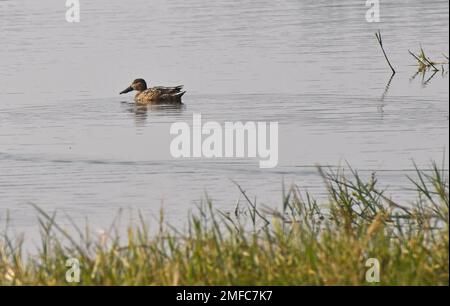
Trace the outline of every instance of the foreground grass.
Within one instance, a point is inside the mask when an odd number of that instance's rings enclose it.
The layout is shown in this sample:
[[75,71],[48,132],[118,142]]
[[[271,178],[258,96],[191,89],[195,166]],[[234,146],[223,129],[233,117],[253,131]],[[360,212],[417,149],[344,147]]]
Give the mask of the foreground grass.
[[226,213],[215,210],[209,200],[194,214],[189,217],[187,230],[181,233],[165,225],[162,215],[159,232],[150,234],[147,224],[142,217],[139,225],[128,227],[128,237],[122,237],[113,230],[97,237],[88,230],[78,230],[76,237],[70,235],[55,222],[55,217],[37,208],[40,217],[42,245],[37,252],[24,258],[23,243],[21,239],[11,237],[6,233],[0,241],[0,285],[66,285],[67,258],[77,258],[81,265],[81,285],[331,285],[370,285],[366,280],[368,258],[376,258],[380,263],[380,285],[449,285],[449,192],[445,174],[435,167],[431,174],[417,171],[417,178],[411,181],[411,185],[418,193],[417,202],[399,205],[378,189],[375,176],[364,182],[355,171],[349,179],[338,173],[322,173],[328,190],[329,199],[325,206],[320,205],[307,194],[303,194],[295,187],[284,194],[281,210],[259,210],[241,188],[245,204],[238,204],[234,212]]

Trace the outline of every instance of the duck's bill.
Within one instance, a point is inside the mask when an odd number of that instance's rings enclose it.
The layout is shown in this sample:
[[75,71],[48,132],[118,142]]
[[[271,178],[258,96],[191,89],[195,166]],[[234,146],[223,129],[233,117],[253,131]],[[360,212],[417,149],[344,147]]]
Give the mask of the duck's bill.
[[129,92],[134,90],[133,89],[131,86],[129,87],[124,90],[120,92],[120,94],[124,94]]

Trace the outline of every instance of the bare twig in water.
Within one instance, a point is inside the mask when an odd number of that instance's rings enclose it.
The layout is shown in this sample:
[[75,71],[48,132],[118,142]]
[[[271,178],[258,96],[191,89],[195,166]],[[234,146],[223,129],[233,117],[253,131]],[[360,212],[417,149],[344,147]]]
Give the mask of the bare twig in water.
[[412,51],[408,50],[408,51],[412,57],[413,56],[418,62],[419,67],[419,71],[422,72],[431,68],[436,72],[441,70],[436,67],[436,65],[441,65],[442,71],[444,70],[444,65],[448,64],[448,57],[444,55],[444,56],[447,60],[447,62],[435,62],[433,61],[425,55],[425,52],[421,46],[420,51],[421,52],[417,55],[412,52]]
[[375,35],[381,48],[385,58],[388,64],[391,69],[393,74],[397,73],[396,72],[389,60],[386,53],[384,49],[381,35],[381,31],[378,31]]
[[429,59],[427,57],[425,54],[425,53],[422,47],[421,48],[421,58],[423,58],[426,63],[434,69],[434,71],[439,71],[435,66],[433,62]]
[[419,66],[419,71],[420,71],[427,67],[428,66],[426,62],[418,56],[411,51],[409,49],[408,52],[418,61],[420,68]]

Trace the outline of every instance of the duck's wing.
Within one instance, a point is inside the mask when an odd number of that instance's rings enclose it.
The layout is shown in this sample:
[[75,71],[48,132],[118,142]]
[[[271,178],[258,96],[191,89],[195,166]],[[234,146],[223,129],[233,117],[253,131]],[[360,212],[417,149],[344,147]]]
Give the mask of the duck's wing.
[[181,103],[181,98],[185,93],[185,91],[182,91],[183,86],[169,87],[164,87],[158,86],[160,87],[153,87],[142,92],[137,95],[135,99],[139,103],[160,102],[165,103],[163,102],[172,103]]
[[178,85],[180,86],[169,87],[157,86],[150,89],[153,91],[158,91],[161,95],[170,94],[168,95],[176,94],[181,92],[183,88],[183,85]]
[[164,94],[163,93],[160,97],[161,100],[171,100],[176,101],[182,97],[186,92],[187,91],[178,91],[180,92],[175,92]]

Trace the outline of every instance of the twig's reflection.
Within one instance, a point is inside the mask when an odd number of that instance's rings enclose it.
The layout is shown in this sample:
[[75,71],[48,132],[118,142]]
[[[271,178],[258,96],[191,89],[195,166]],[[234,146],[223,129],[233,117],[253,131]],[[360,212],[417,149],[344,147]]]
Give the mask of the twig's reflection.
[[[432,70],[431,77],[430,75],[427,79],[427,72],[430,70],[424,69],[420,70],[419,70],[410,78],[410,82],[414,81],[419,74],[421,75],[421,83],[423,87],[425,87],[429,85],[432,80],[436,75],[439,70]],[[446,75],[446,74],[442,69],[442,77],[445,77]]]
[[415,80],[418,75],[419,75],[420,71],[419,70],[417,71],[410,77],[409,81],[410,83]]
[[[423,86],[427,86],[430,82],[435,76],[437,74],[438,70],[434,70],[431,76],[426,80],[422,82]],[[425,73],[424,74],[425,76]]]
[[394,78],[395,74],[392,74],[387,83],[385,87],[385,89],[382,95],[381,100],[381,101],[385,101],[384,100],[388,93],[391,86],[392,81]]
[[384,109],[385,105],[384,101],[388,93],[392,83],[393,78],[394,80],[395,73],[393,73],[390,77],[385,87],[385,89],[380,99],[381,103],[378,108],[378,111],[382,114],[384,113]]

